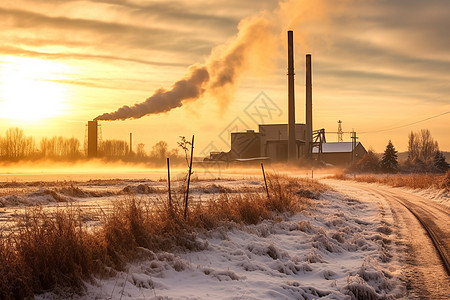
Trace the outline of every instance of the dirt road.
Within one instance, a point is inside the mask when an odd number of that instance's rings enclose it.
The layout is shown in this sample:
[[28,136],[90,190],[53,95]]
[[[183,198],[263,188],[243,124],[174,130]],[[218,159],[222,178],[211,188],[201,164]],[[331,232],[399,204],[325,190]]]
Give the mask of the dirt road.
[[450,278],[448,269],[448,262],[450,255],[450,211],[447,207],[402,189],[350,181],[324,180],[325,183],[331,186],[336,190],[353,198],[364,202],[368,201],[379,203],[381,220],[391,228],[398,238],[395,244],[396,251],[408,292],[407,299],[450,299]]

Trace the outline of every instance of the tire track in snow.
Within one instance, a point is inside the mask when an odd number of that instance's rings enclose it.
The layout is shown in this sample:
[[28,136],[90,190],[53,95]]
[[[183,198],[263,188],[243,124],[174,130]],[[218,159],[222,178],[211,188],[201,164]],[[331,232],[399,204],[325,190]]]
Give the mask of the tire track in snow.
[[[419,196],[419,201],[412,202],[405,197],[405,195],[400,195],[401,191],[389,192],[376,190],[379,194],[388,199],[393,199],[401,204],[416,217],[426,231],[434,245],[438,254],[441,258],[449,276],[450,274],[450,227],[450,215],[446,208],[429,202],[425,204]],[[418,196],[408,195],[411,200]]]
[[[408,227],[402,229],[409,232],[411,251],[405,254],[413,256],[412,271],[407,274],[408,279],[414,281],[411,286],[419,287],[419,290],[424,287],[428,291],[421,291],[426,294],[418,294],[418,299],[447,299],[450,292],[449,284],[450,282],[450,273],[448,268],[450,241],[450,212],[448,208],[432,201],[400,189],[377,185],[350,181],[333,181],[329,183],[326,179],[326,183],[331,185],[342,192],[346,193],[345,189],[350,187],[352,191],[347,190],[347,192],[355,193],[361,197],[365,194],[372,197],[372,201],[376,201],[383,207],[382,203],[386,203],[391,209],[394,214],[399,216],[404,222],[403,226]],[[443,264],[441,270],[434,268],[432,261]],[[429,269],[422,273],[423,277],[414,272],[424,267]],[[426,255],[428,250],[436,252],[434,259]],[[410,223],[412,218],[416,220],[417,225]],[[412,299],[416,299],[413,294],[419,291],[412,291]],[[430,241],[429,243],[424,240],[425,235]],[[409,264],[408,258],[405,262]],[[423,229],[417,229],[418,226]]]

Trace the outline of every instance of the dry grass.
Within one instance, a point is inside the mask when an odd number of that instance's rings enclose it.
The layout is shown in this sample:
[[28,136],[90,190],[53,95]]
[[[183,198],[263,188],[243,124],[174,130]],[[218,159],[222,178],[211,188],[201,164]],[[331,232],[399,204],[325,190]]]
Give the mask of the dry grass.
[[157,205],[147,197],[130,196],[117,202],[110,211],[101,213],[102,226],[94,229],[86,227],[80,210],[71,206],[53,211],[46,211],[39,207],[28,210],[24,216],[17,220],[17,230],[9,234],[0,236],[0,299],[9,299],[30,297],[37,293],[58,289],[78,293],[82,292],[85,280],[89,280],[95,275],[107,275],[107,269],[123,270],[128,261],[138,258],[138,249],[143,247],[155,251],[196,250],[202,249],[206,246],[196,240],[196,231],[201,230],[210,230],[225,224],[256,224],[265,219],[275,218],[284,213],[292,214],[306,208],[312,199],[327,188],[313,181],[297,179],[272,174],[268,176],[269,199],[264,192],[236,193],[221,193],[206,202],[198,202],[191,206],[187,220],[184,219],[183,194],[173,195],[172,206],[166,200]]
[[208,230],[213,229],[225,222],[232,222],[240,224],[256,224],[263,220],[271,217],[270,211],[264,206],[265,198],[258,193],[240,194],[232,194],[224,193],[203,203],[197,203],[193,209],[189,220],[189,224],[194,227],[203,228]]
[[271,211],[283,213],[284,212],[297,212],[306,208],[309,204],[310,199],[317,199],[321,193],[327,189],[325,185],[320,184],[316,181],[302,178],[295,178],[274,174],[269,174],[268,177],[269,198],[267,202],[267,208]]
[[[94,234],[87,232],[83,226],[78,210],[71,207],[53,212],[44,212],[41,208],[37,207],[27,211],[23,217],[17,221],[17,229],[7,236],[2,236],[0,250],[0,262],[2,275],[0,281],[0,298],[4,299],[15,298],[20,298],[60,287],[71,287],[72,292],[80,292],[84,285],[83,280],[89,279],[94,272],[98,272],[103,263],[99,259],[102,255],[102,246]],[[17,286],[22,287],[17,290]]]
[[425,189],[430,188],[443,189],[450,190],[450,170],[445,175],[427,174],[410,174],[404,175],[400,174],[392,175],[359,175],[355,177],[350,177],[346,175],[342,174],[336,174],[333,178],[341,180],[353,180],[361,182],[378,183],[395,187],[407,187],[415,189]]

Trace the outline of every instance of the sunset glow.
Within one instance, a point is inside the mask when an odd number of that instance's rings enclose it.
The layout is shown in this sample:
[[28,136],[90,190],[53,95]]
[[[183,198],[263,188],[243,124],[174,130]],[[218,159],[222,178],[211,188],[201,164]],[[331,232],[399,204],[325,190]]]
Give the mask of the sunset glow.
[[25,122],[30,122],[60,115],[63,111],[64,105],[67,95],[65,85],[55,82],[64,78],[61,72],[68,68],[63,65],[54,63],[50,61],[34,59],[27,59],[12,57],[6,59],[6,66],[1,69],[0,78],[0,106],[1,118],[19,120]]
[[[134,132],[136,145],[142,142],[147,150],[162,139],[175,148],[179,136],[196,134],[199,148],[204,149],[212,143],[216,150],[229,151],[229,142],[220,135],[235,120],[242,120],[243,130],[258,128],[259,123],[287,123],[286,56],[286,30],[294,30],[295,51],[296,121],[305,123],[305,67],[305,53],[312,53],[313,81],[313,130],[325,128],[330,141],[334,140],[339,119],[345,133],[355,129],[361,142],[368,148],[381,152],[390,138],[399,151],[407,151],[407,133],[427,128],[439,142],[441,150],[450,150],[448,130],[450,111],[450,73],[450,40],[448,35],[450,7],[446,1],[335,1],[325,0],[311,1],[297,0],[244,2],[240,1],[95,1],[42,1],[20,0],[0,2],[1,45],[0,50],[0,135],[13,124],[36,136],[68,135],[84,140],[86,122],[104,114],[104,119],[112,120],[111,114],[124,107],[116,116],[125,121],[101,121],[104,138],[126,140],[130,132]],[[280,113],[255,122],[245,113],[262,91],[271,99]],[[192,69],[203,68],[202,77],[191,78]],[[193,84],[185,91],[175,88],[185,84],[189,78]],[[46,120],[46,128],[35,125],[37,120]],[[128,106],[136,108],[134,114],[126,111]],[[151,107],[148,114],[138,110]],[[172,102],[164,97],[175,96]],[[147,128],[165,128],[151,131]],[[349,133],[343,139],[350,141]]]
[[0,299],[224,299],[444,299],[450,290],[450,0],[0,0]]

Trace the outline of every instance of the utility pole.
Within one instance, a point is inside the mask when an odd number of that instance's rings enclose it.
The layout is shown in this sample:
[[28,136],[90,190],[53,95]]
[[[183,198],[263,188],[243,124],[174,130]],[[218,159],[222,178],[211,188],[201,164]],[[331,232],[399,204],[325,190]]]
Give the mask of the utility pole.
[[352,163],[355,159],[355,153],[354,153],[356,146],[356,141],[358,137],[357,137],[356,133],[353,128],[352,131],[352,137],[351,135],[352,143]]
[[342,122],[340,119],[338,122],[338,130],[337,132],[338,142],[343,142],[343,137]]

